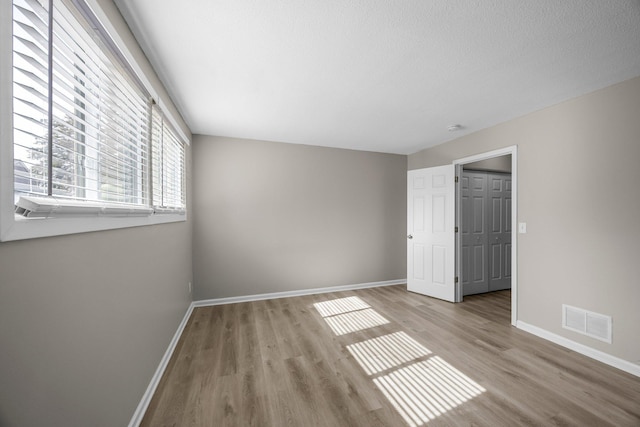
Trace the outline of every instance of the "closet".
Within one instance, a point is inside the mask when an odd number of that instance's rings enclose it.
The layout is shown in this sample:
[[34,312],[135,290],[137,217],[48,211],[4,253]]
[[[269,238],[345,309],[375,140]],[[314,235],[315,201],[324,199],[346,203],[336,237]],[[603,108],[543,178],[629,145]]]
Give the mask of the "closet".
[[504,173],[469,170],[464,169],[462,174],[460,187],[462,208],[461,217],[461,278],[463,295],[469,295],[507,289],[511,287],[511,173]]

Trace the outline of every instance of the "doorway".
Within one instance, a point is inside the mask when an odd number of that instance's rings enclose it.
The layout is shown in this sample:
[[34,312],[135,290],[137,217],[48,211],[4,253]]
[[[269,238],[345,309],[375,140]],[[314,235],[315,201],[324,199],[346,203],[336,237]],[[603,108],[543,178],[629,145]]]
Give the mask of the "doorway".
[[456,160],[451,164],[434,167],[410,170],[407,175],[407,290],[432,297],[454,302],[462,302],[463,298],[462,286],[459,279],[461,268],[461,233],[455,231],[461,222],[461,213],[460,204],[455,202],[460,183],[453,178],[461,176],[464,165],[475,162],[504,156],[511,155],[512,206],[510,218],[511,242],[511,322],[515,327],[517,318],[517,240],[515,235],[517,215],[517,146],[512,146]]
[[[502,211],[503,220],[502,229],[503,234],[495,235],[487,234],[487,240],[492,239],[494,244],[493,250],[502,252],[499,256],[500,263],[495,265],[501,273],[509,273],[509,279],[511,287],[511,323],[515,326],[517,319],[517,222],[517,145],[460,159],[453,161],[458,179],[456,186],[456,226],[460,230],[465,219],[463,215],[462,190],[462,178],[465,170],[483,169],[503,173],[510,173],[509,181],[510,191],[510,212]],[[459,279],[456,285],[456,301],[462,302],[465,294],[464,283],[464,278],[465,261],[464,252],[469,250],[469,237],[463,237],[463,233],[459,232],[456,235],[455,251],[456,257],[456,275]],[[493,274],[498,280],[494,286],[495,290],[505,286],[504,278],[497,274]],[[485,273],[488,280],[493,265],[483,264],[486,268]],[[487,250],[484,260],[488,262],[490,246],[484,246]],[[500,240],[499,245],[495,245],[496,236]],[[502,189],[506,184],[502,179]],[[508,240],[504,232],[509,235]],[[475,251],[480,253],[480,248]],[[470,277],[468,272],[465,277]],[[475,277],[481,277],[480,273]],[[468,239],[464,243],[463,239]]]

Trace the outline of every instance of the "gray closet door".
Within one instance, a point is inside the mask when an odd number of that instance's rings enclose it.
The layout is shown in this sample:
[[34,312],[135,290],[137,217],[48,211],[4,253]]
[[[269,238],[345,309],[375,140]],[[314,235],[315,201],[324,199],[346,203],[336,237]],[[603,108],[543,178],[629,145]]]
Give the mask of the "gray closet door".
[[510,175],[489,173],[487,176],[488,181],[489,225],[489,235],[488,239],[489,243],[489,291],[501,290],[511,288],[511,179]]
[[488,237],[487,226],[488,222],[486,217],[487,207],[487,173],[463,172],[461,179],[461,197],[462,201],[461,236],[462,247],[461,272],[462,289],[463,295],[470,295],[489,291],[488,266]]
[[463,296],[511,288],[511,176],[507,174],[485,172],[463,171],[460,188],[462,208],[461,223],[461,279]]

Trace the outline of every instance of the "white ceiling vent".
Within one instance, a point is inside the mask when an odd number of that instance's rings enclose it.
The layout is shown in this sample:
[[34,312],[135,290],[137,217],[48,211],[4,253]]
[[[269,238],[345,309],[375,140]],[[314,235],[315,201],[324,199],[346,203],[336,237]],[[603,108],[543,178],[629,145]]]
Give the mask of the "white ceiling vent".
[[563,304],[562,309],[562,327],[591,337],[608,343],[612,343],[612,317]]

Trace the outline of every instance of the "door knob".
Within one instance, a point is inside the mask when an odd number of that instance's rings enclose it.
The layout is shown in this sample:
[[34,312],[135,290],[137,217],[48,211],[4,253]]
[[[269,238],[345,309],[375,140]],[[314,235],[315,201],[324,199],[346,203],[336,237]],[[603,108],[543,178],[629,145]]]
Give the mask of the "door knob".
[[409,239],[413,239],[413,237],[410,233],[409,235],[407,235],[408,240]]

